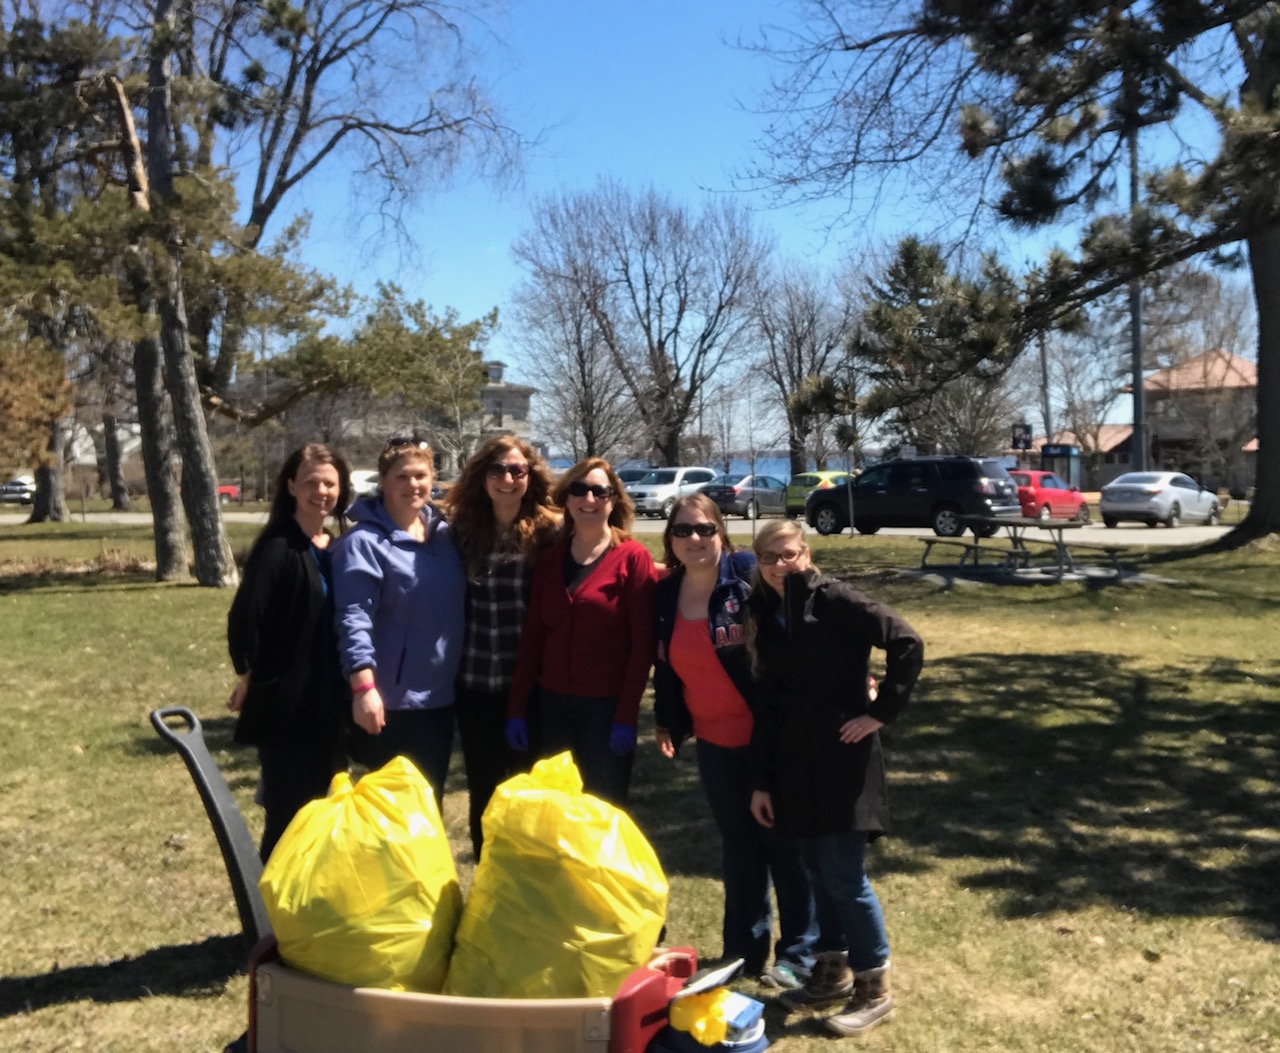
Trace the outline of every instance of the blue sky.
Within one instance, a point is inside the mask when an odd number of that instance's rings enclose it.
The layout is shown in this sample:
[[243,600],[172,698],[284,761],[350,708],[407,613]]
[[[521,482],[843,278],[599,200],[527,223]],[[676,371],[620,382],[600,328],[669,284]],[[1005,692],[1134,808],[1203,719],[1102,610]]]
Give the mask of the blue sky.
[[[391,240],[372,240],[373,223],[358,224],[345,169],[335,163],[287,202],[292,214],[307,208],[313,213],[312,236],[304,252],[308,262],[353,284],[359,292],[372,292],[377,280],[393,280],[437,309],[454,306],[464,318],[477,317],[496,305],[501,311],[522,275],[510,256],[510,245],[529,222],[531,201],[546,193],[591,187],[604,174],[637,188],[650,184],[674,197],[697,203],[706,191],[733,193],[732,174],[750,162],[763,119],[741,108],[756,102],[770,74],[766,61],[725,42],[756,35],[757,26],[789,16],[787,5],[759,0],[700,2],[653,0],[642,4],[578,0],[514,1],[508,14],[489,23],[506,51],[492,54],[489,70],[517,125],[530,132],[545,128],[545,144],[528,158],[522,187],[501,191],[477,181],[423,199],[411,210],[409,226],[418,242],[416,255],[405,256]],[[848,233],[832,239],[826,232],[836,207],[761,211],[761,227],[773,232],[784,255],[835,267],[848,246]],[[519,368],[505,332],[494,342],[495,353]],[[766,199],[756,194],[745,199],[764,208]]]

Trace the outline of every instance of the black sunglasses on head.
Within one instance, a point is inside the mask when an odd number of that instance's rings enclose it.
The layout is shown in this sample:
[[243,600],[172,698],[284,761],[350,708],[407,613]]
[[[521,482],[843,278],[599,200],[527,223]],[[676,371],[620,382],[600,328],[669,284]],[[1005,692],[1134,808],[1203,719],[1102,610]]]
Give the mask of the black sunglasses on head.
[[504,464],[495,462],[488,465],[486,469],[486,474],[489,479],[499,480],[510,474],[512,481],[518,481],[529,474],[529,469],[527,465],[515,464]]
[[429,445],[427,441],[414,437],[392,437],[386,441],[385,447],[388,449],[399,447],[414,447],[420,449],[427,449]]
[[717,533],[717,527],[711,522],[700,522],[696,524],[678,523],[671,526],[671,533],[673,537],[685,539],[696,533],[699,538],[709,538]]
[[582,481],[574,481],[567,485],[567,492],[570,496],[581,498],[590,494],[600,500],[604,500],[613,496],[614,492],[612,487],[586,483]]

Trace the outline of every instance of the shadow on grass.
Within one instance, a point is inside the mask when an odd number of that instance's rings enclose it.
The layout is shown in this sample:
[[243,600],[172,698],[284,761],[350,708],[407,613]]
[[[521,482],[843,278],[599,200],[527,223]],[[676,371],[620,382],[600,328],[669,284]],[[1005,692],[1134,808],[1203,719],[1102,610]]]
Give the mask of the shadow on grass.
[[[1010,916],[1081,909],[1097,902],[1165,916],[1237,916],[1262,938],[1279,939],[1280,894],[1273,877],[1280,865],[1280,843],[1270,834],[1280,802],[1274,762],[1280,733],[1280,662],[1246,676],[1228,660],[1166,666],[1152,675],[1113,655],[1081,652],[1067,662],[1055,654],[971,654],[929,663],[912,711],[888,741],[897,824],[909,846],[903,866],[914,871],[934,860],[962,860],[960,883],[1003,892],[1003,910]],[[1251,682],[1247,698],[1221,701],[1231,680]]]
[[0,978],[0,1018],[81,1001],[108,1003],[132,1001],[156,996],[217,997],[222,994],[227,980],[244,970],[247,959],[243,938],[239,934],[213,936],[199,942],[154,948],[136,957],[128,957],[105,963],[54,970],[44,974]]

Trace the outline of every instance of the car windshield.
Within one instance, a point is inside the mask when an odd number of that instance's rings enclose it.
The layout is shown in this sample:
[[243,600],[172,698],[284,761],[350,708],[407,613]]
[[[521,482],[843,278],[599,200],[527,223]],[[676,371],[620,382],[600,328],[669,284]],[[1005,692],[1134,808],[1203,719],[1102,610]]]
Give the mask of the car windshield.
[[733,486],[745,480],[748,477],[742,473],[728,473],[715,476],[709,485],[724,486]]
[[663,469],[649,472],[638,482],[648,485],[656,485],[669,484],[675,482],[676,478],[676,473],[674,469]]
[[1161,474],[1157,473],[1128,473],[1122,475],[1115,479],[1111,485],[1148,485],[1162,482],[1163,478]]
[[1004,479],[1010,476],[1003,464],[996,460],[983,460],[980,462],[982,472],[987,478],[996,479]]

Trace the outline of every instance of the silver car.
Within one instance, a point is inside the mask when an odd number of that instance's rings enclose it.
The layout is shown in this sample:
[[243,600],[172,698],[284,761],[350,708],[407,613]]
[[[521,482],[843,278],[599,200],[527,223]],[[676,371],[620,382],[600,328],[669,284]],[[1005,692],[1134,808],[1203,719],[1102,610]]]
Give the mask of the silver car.
[[1170,527],[1176,527],[1184,520],[1216,524],[1220,514],[1220,506],[1216,493],[1204,488],[1188,475],[1170,471],[1155,472],[1132,472],[1123,474],[1101,489],[1100,510],[1105,527],[1112,528],[1122,521],[1139,521],[1152,528],[1161,522]]
[[775,477],[766,475],[749,475],[742,473],[730,473],[719,476],[700,489],[717,504],[723,515],[736,514],[752,520],[763,514],[781,514],[784,510],[785,484]]
[[634,503],[638,514],[664,518],[668,516],[677,498],[698,489],[703,485],[712,481],[716,474],[711,469],[703,467],[665,467],[653,469],[640,480],[627,486],[627,491]]

